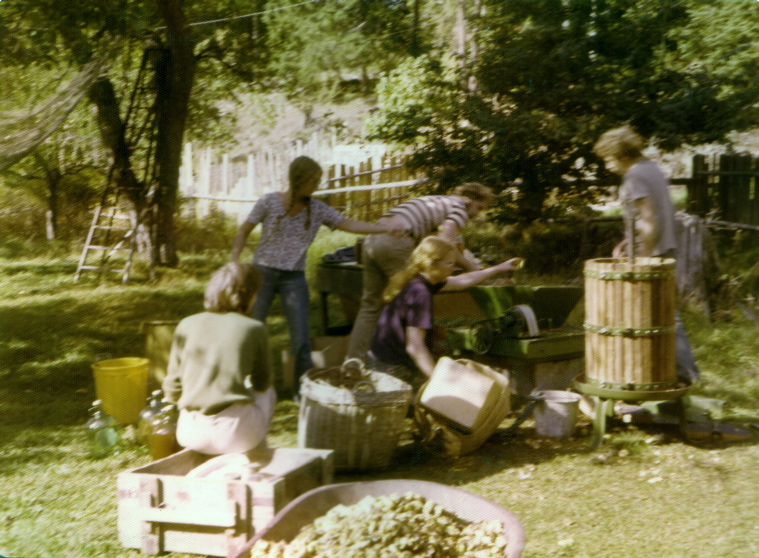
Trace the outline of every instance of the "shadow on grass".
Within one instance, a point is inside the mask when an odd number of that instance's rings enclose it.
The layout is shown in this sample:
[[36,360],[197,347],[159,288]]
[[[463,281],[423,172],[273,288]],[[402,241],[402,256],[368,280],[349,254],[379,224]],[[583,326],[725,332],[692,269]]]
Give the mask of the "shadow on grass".
[[[516,436],[502,437],[503,428],[499,430],[484,444],[474,452],[458,458],[454,458],[429,450],[407,437],[402,440],[390,467],[384,470],[362,471],[354,472],[336,471],[335,482],[352,482],[382,479],[415,479],[432,481],[454,486],[474,483],[507,470],[516,470],[515,481],[522,474],[529,477],[531,471],[543,463],[585,455],[588,462],[597,465],[613,462],[617,455],[644,454],[657,446],[684,443],[676,425],[664,425],[654,424],[643,427],[633,427],[611,420],[608,426],[609,438],[599,449],[591,450],[589,445],[592,426],[588,422],[580,425],[575,436],[561,439],[538,437],[532,427],[520,427]],[[733,446],[737,444],[718,440],[708,440],[691,445],[716,449]],[[754,433],[753,439],[738,443],[742,445],[759,445],[759,435]]]
[[6,446],[15,440],[43,438],[51,427],[63,428],[86,423],[91,402],[96,398],[92,363],[106,358],[128,356],[145,356],[145,336],[140,330],[141,323],[149,320],[179,319],[197,311],[203,299],[196,294],[176,293],[135,289],[86,293],[54,297],[30,297],[0,306],[0,328],[4,332],[0,344],[0,444]]
[[503,427],[474,452],[455,458],[428,448],[412,438],[412,423],[409,419],[392,462],[387,469],[360,471],[336,471],[335,482],[352,482],[382,479],[414,479],[432,481],[454,486],[468,484],[510,469],[520,469],[587,451],[587,439],[584,431],[573,437],[560,440],[535,437],[534,429],[521,427],[516,435],[505,436]]

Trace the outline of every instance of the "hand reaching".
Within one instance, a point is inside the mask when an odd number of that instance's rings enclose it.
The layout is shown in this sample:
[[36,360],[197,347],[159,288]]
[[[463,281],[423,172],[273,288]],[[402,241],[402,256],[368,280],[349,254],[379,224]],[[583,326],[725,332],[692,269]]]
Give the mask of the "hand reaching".
[[613,248],[612,255],[613,258],[623,258],[627,257],[627,243],[628,245],[627,239],[623,239]]
[[519,257],[515,257],[494,266],[499,272],[503,272],[514,271],[522,268],[524,264],[524,258]]

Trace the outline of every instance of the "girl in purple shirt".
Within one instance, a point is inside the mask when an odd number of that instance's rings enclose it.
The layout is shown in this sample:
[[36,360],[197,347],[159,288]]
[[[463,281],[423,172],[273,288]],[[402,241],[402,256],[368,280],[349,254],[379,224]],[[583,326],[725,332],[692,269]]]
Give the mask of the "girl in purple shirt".
[[433,306],[432,297],[436,292],[462,290],[475,285],[499,273],[511,272],[519,267],[523,258],[513,258],[495,266],[454,276],[451,275],[457,260],[457,249],[452,243],[438,237],[431,236],[424,239],[413,252],[408,267],[392,277],[382,296],[386,304],[381,313],[373,338],[370,353],[373,368],[382,369],[397,375],[417,387],[431,375],[435,365],[432,349]]

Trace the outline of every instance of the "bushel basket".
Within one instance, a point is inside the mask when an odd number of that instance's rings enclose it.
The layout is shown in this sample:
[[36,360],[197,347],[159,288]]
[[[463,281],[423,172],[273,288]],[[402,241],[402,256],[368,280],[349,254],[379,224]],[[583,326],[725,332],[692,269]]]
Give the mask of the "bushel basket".
[[[407,383],[388,374],[364,369],[363,363],[352,358],[340,367],[309,370],[301,379],[301,402],[298,427],[298,444],[299,448],[332,449],[335,469],[354,470],[385,468],[390,464],[404,426],[407,411],[412,399],[412,388]],[[359,362],[359,367],[350,367],[351,362]]]

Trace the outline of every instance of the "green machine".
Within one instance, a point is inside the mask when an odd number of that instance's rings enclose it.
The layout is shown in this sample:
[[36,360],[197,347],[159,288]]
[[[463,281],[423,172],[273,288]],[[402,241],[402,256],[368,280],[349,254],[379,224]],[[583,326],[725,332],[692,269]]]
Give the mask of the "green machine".
[[469,289],[470,295],[485,316],[484,320],[472,320],[467,323],[452,324],[446,328],[446,344],[454,350],[464,350],[536,363],[581,358],[584,353],[584,331],[581,324],[573,325],[567,321],[583,295],[583,287],[569,286],[476,286]]

